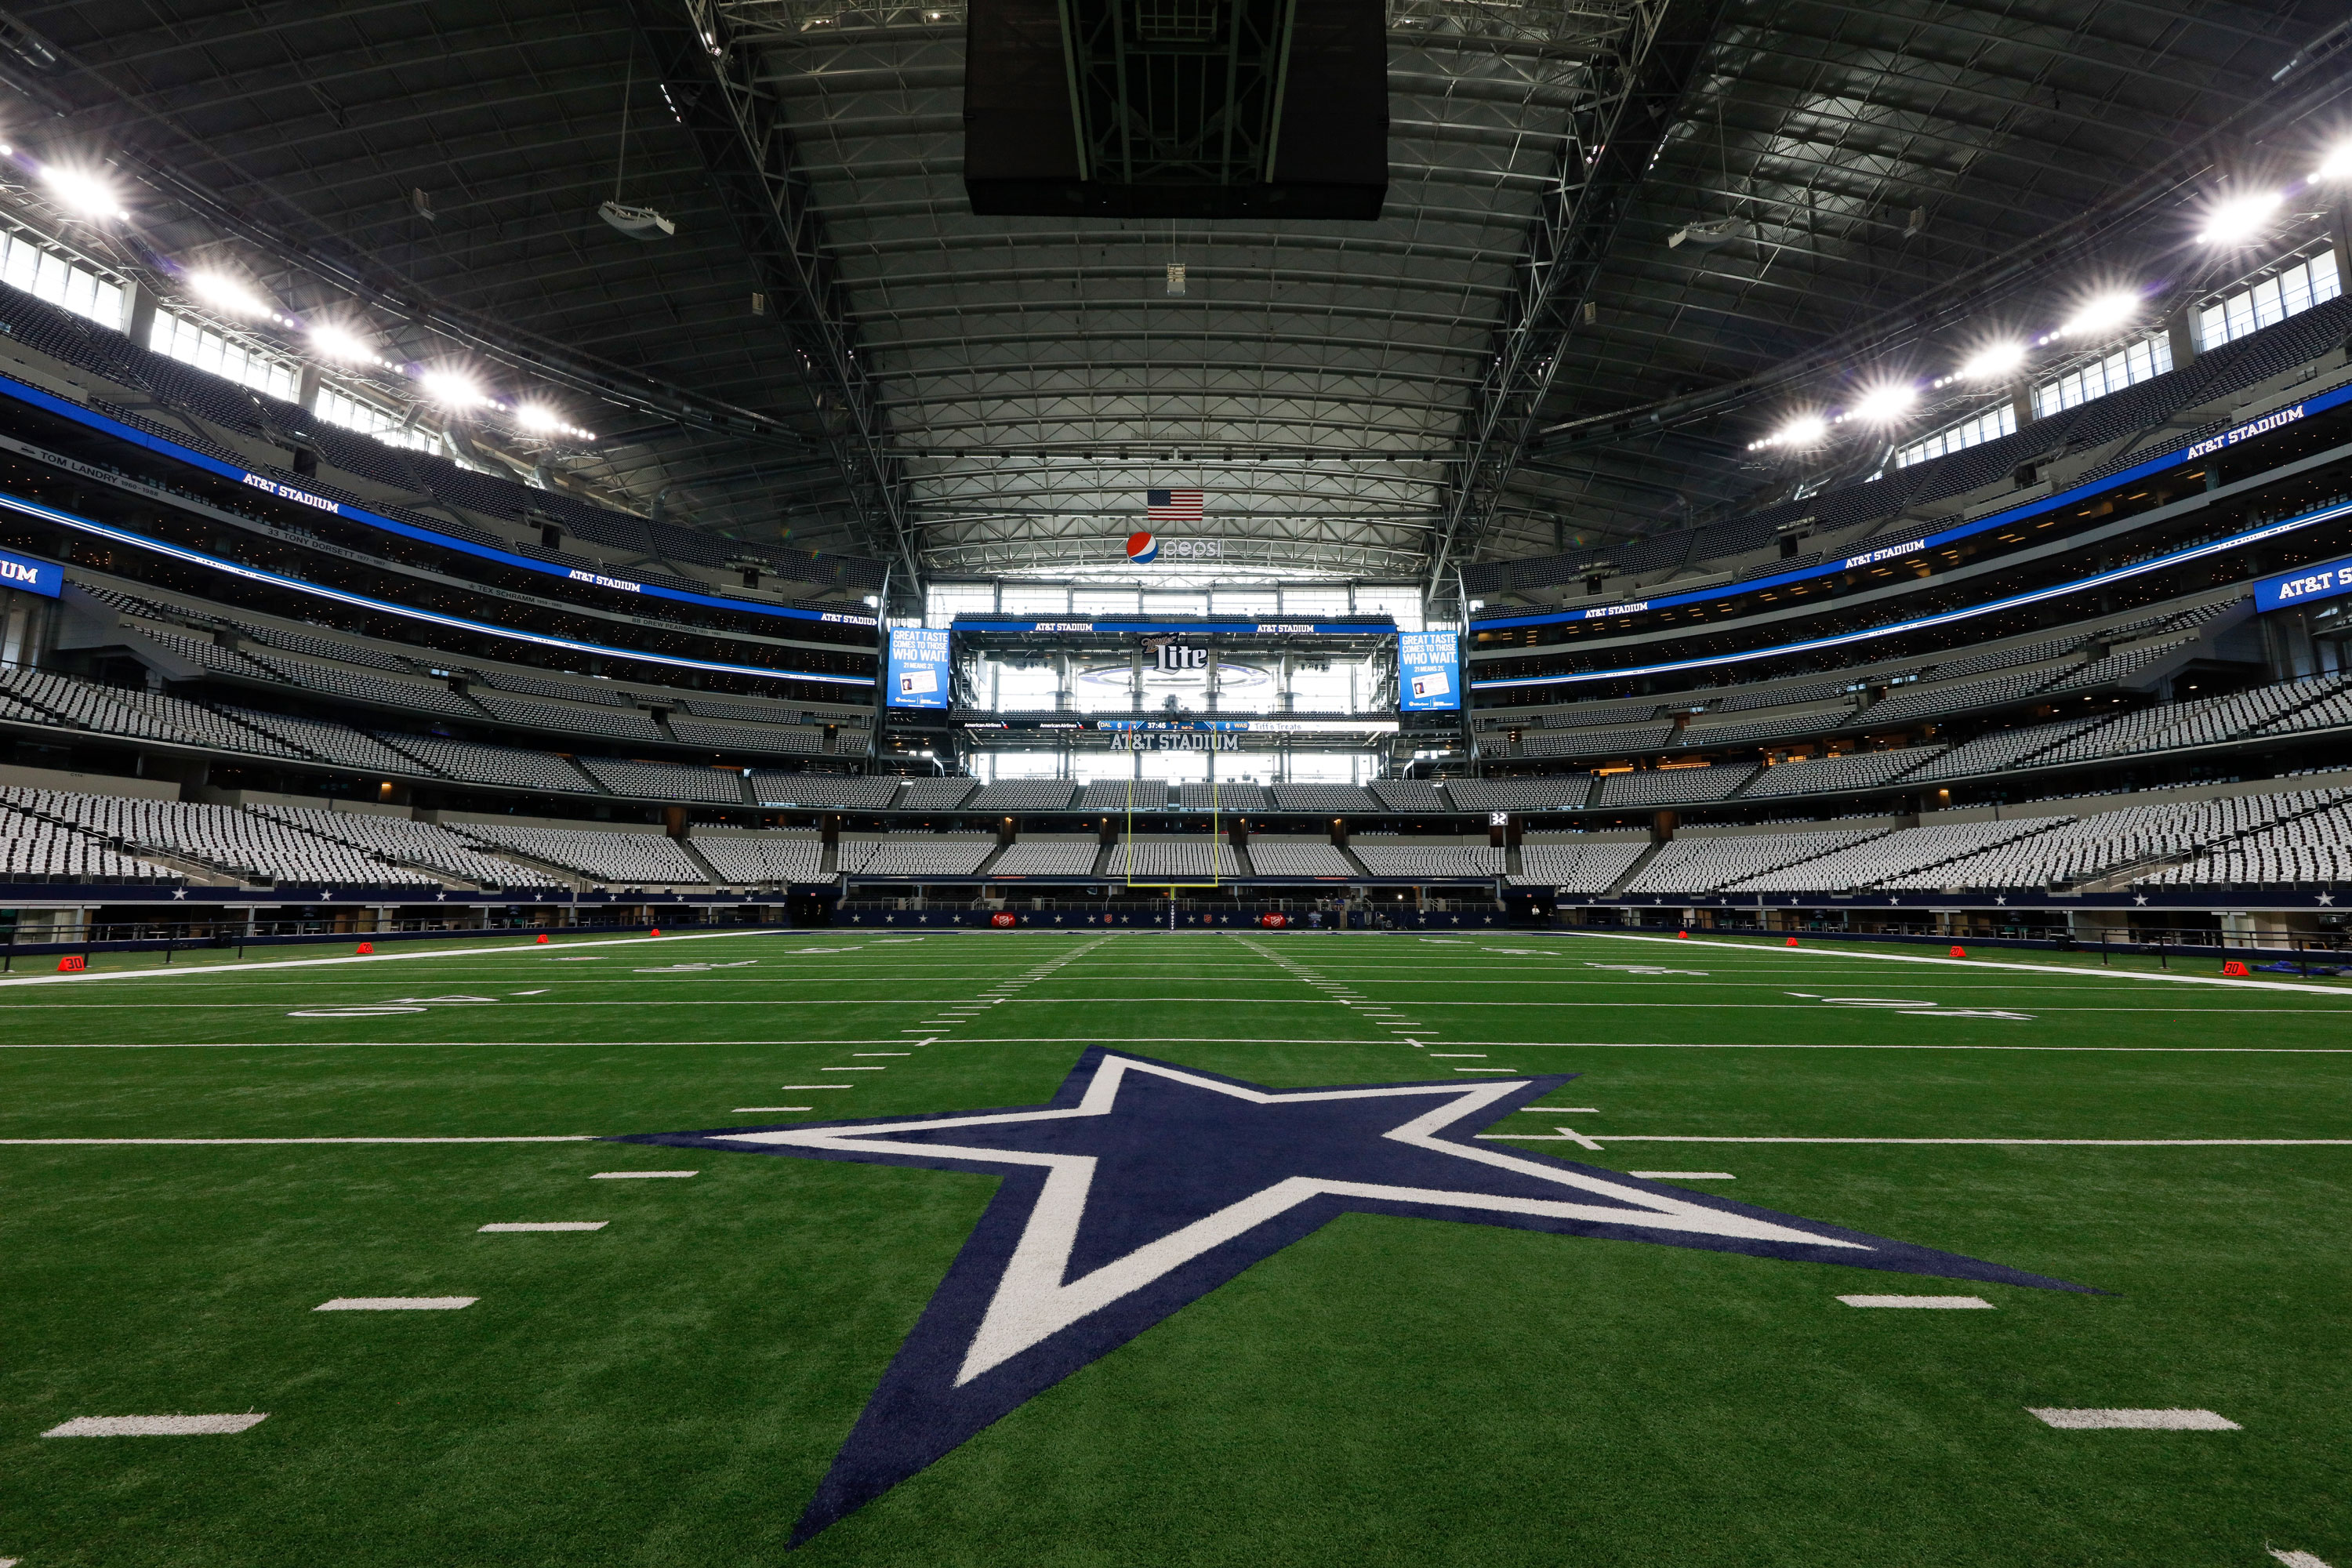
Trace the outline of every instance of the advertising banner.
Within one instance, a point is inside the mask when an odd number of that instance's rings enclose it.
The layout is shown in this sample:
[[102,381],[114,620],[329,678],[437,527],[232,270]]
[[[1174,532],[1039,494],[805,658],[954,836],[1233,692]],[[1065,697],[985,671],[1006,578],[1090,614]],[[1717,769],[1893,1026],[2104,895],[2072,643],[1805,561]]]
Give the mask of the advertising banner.
[[1402,712],[1456,711],[1461,706],[1461,677],[1458,637],[1454,632],[1400,633],[1398,706]]
[[29,592],[52,597],[59,596],[63,580],[61,564],[0,550],[0,588]]
[[891,628],[888,640],[886,702],[888,707],[916,709],[946,709],[950,699],[950,633],[944,629]]

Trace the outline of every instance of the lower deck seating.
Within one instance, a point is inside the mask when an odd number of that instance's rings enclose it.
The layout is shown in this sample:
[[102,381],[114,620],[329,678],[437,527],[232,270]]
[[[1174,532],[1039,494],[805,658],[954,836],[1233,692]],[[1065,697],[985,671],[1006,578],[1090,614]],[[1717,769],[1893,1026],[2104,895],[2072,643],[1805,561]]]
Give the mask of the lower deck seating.
[[1830,832],[1678,837],[1660,847],[1659,852],[1625,887],[1626,893],[1709,893],[1864,843],[1885,830],[1842,830]]
[[24,814],[0,803],[0,880],[11,883],[58,882],[173,884],[185,879],[180,873],[117,850],[70,826]]
[[1092,873],[1100,847],[1094,839],[1081,841],[1045,841],[1024,840],[1008,847],[990,870],[990,875],[1011,877],[1050,876],[1085,876]]
[[1893,879],[1955,861],[2014,838],[2044,831],[2066,818],[2044,818],[1930,826],[1895,830],[1821,857],[1725,885],[1723,892],[1832,891],[1882,885]]
[[1496,846],[1417,846],[1401,847],[1369,843],[1360,837],[1350,842],[1350,849],[1371,875],[1378,877],[1413,877],[1451,879],[1490,878],[1505,873],[1506,850]]
[[1301,841],[1253,837],[1246,847],[1249,860],[1259,877],[1297,877],[1309,879],[1355,879],[1360,872],[1342,851],[1327,841]]
[[637,887],[699,887],[710,885],[709,873],[675,840],[660,833],[542,828],[499,823],[452,823],[445,825],[466,838],[583,874],[602,882]]
[[2093,813],[2060,821],[2060,826],[1940,867],[1888,881],[1888,888],[2035,888],[2073,883],[2159,858],[2184,858],[2203,849],[2227,853],[2225,846],[2336,801],[2344,792],[2294,791],[2192,802],[2168,803]]
[[257,883],[369,887],[434,886],[435,879],[409,868],[393,865],[349,844],[321,837],[285,821],[228,806],[79,794],[10,785],[0,791],[0,799],[22,815],[71,826],[102,841],[119,841],[134,853],[142,849],[162,852]]
[[388,861],[438,873],[487,887],[511,889],[560,886],[543,872],[485,854],[457,835],[436,825],[402,817],[264,804],[249,809],[320,837],[334,840]]
[[751,837],[698,833],[693,839],[694,847],[725,882],[742,884],[772,884],[810,883],[821,879],[824,846],[818,838],[768,835]]
[[975,873],[995,847],[995,840],[986,837],[941,837],[902,840],[843,840],[837,851],[840,869],[848,875],[880,878],[965,877]]
[[1113,847],[1109,863],[1111,877],[1138,880],[1166,879],[1205,881],[1212,879],[1228,879],[1239,876],[1238,864],[1231,847],[1220,839],[1202,838],[1195,840],[1166,841],[1124,840]]
[[1520,853],[1522,870],[1511,877],[1512,885],[1550,888],[1569,892],[1599,895],[1609,891],[1649,847],[1645,841],[1599,841],[1588,843],[1523,845]]
[[2290,884],[2338,885],[2352,882],[2352,803],[2341,803],[2248,835],[2186,864],[2137,879],[2133,886],[2273,887]]

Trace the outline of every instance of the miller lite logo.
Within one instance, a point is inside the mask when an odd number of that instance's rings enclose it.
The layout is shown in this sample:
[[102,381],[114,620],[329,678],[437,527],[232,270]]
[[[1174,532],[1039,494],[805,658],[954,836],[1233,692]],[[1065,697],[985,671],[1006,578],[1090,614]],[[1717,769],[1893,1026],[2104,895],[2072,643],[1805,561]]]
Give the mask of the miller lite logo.
[[1208,650],[1171,640],[1150,644],[1156,661],[1155,669],[1163,672],[1172,672],[1205,670],[1209,661]]

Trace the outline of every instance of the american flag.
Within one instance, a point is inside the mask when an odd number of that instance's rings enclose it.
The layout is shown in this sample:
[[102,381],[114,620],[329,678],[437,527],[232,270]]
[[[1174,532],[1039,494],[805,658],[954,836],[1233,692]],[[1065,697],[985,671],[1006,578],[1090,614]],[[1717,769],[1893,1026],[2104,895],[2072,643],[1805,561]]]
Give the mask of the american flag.
[[1198,489],[1152,489],[1147,491],[1148,521],[1156,524],[1200,522],[1203,516],[1203,492]]

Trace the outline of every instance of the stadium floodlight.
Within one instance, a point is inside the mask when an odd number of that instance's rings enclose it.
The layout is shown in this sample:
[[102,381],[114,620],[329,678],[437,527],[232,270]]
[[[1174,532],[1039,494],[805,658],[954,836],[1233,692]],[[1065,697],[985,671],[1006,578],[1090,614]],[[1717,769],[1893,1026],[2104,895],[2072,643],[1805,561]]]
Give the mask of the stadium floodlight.
[[2024,366],[2028,356],[2027,345],[2018,341],[2002,341],[1979,348],[1958,366],[1958,375],[1970,380],[1993,381],[2006,379]]
[[1794,417],[1761,444],[1768,446],[1794,447],[1808,447],[1818,443],[1827,436],[1829,427],[1826,420],[1819,415],[1807,414]]
[[2095,337],[2111,331],[2127,322],[2138,310],[2141,301],[2136,294],[2119,291],[2096,297],[2079,307],[2060,330],[2061,335],[2071,337]]
[[528,431],[554,432],[569,428],[555,412],[542,405],[525,404],[518,405],[514,411],[515,421]]
[[476,406],[487,401],[479,387],[468,377],[452,371],[426,371],[419,378],[421,387],[430,399],[445,407],[460,408]]
[[2311,177],[2314,183],[2352,180],[2352,142],[2345,142],[2330,150]]
[[1844,418],[1870,424],[1887,425],[1897,423],[1907,415],[1918,400],[1918,389],[1911,382],[1889,382],[1865,390],[1845,412]]
[[345,363],[365,363],[377,362],[378,358],[368,345],[355,334],[341,327],[322,323],[312,328],[310,334],[310,343],[322,356]]
[[50,166],[43,171],[43,179],[59,201],[70,209],[94,218],[122,218],[128,216],[110,184],[99,175],[59,166]]
[[243,283],[232,277],[218,272],[201,272],[189,275],[186,282],[197,296],[215,308],[240,316],[277,316],[271,307]]
[[2199,238],[2210,245],[2242,245],[2261,237],[2270,227],[2273,216],[2284,202],[2284,192],[2273,191],[2249,194],[2218,203],[2208,210]]

